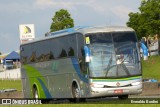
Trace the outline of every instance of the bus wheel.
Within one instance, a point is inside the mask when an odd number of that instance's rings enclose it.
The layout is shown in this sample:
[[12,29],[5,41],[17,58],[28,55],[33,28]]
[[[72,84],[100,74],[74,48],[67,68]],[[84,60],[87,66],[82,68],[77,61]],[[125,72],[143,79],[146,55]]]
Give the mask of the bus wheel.
[[33,98],[39,99],[37,98],[39,98],[38,93],[37,87],[34,85],[33,88]]
[[118,97],[120,100],[124,100],[128,98],[128,95],[120,95],[122,96],[118,96]]
[[80,90],[77,84],[77,83],[74,82],[72,86],[72,92],[73,98],[79,98],[80,96]]
[[72,91],[73,99],[70,99],[70,102],[79,102],[80,100],[80,90],[76,82],[75,81],[72,85]]
[[80,91],[77,85],[76,85],[72,87],[73,91],[73,94],[74,98],[79,98],[80,94]]
[[72,88],[72,92],[73,98],[68,100],[71,102],[75,102],[73,103],[80,102],[85,102],[87,100],[84,98],[80,98],[80,89],[75,81],[74,83],[73,81]]

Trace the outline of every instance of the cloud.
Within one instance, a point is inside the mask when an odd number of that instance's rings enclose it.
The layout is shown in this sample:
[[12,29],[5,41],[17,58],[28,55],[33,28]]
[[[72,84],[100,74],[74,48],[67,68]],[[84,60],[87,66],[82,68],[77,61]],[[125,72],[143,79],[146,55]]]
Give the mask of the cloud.
[[[125,4],[125,6],[121,4],[116,4],[115,2],[108,0],[109,1],[103,0],[98,0],[100,1],[94,0],[80,0],[82,1],[76,0],[67,0],[69,1],[63,0],[36,0],[35,4],[34,5],[39,8],[42,9],[55,8],[59,8],[57,9],[64,7],[62,8],[68,9],[74,11],[79,7],[84,8],[82,7],[87,7],[92,9],[94,11],[99,14],[103,14],[104,15],[108,13],[109,13],[113,12],[112,13],[118,16],[120,16],[120,18],[127,19],[126,14],[129,15],[127,14],[133,10],[129,9]],[[122,6],[119,6],[120,5]]]
[[60,0],[36,0],[34,4],[34,5],[40,9],[56,8],[63,8],[61,7],[68,9],[70,9],[74,7],[77,3],[77,2],[64,1]]
[[0,13],[9,14],[15,14],[24,13],[22,14],[30,13],[35,10],[36,10],[36,7],[34,7],[33,3],[27,2],[11,2],[7,3],[0,3]]
[[53,15],[57,10],[62,9],[60,8],[66,9],[70,12],[75,22],[75,26],[86,25],[92,26],[103,25],[103,24],[107,25],[111,23],[114,23],[118,25],[125,25],[125,24],[128,19],[128,13],[132,11],[132,10],[137,11],[139,4],[140,6],[140,1],[138,0],[130,0],[132,1],[124,0],[115,0],[117,1],[111,0],[29,0],[25,1],[21,0],[1,0],[0,3],[0,15],[1,19],[0,30],[1,28],[0,35],[0,51],[3,52],[15,50],[19,47],[18,26],[19,24],[28,23],[34,23],[35,25],[36,37],[43,35],[42,36],[49,30]]
[[116,6],[110,9],[111,10],[113,14],[115,14],[116,17],[120,17],[120,18],[125,20],[128,19],[128,14],[133,11],[133,10],[127,7],[123,6]]
[[1,37],[0,45],[2,49],[0,49],[0,52],[5,53],[10,52],[14,50],[18,50],[20,45],[20,41],[19,41],[18,37],[13,36],[12,34],[6,33],[0,33],[0,39]]
[[79,1],[81,0],[67,0],[69,1],[63,0],[36,0],[36,1],[34,5],[39,8],[41,9],[54,8],[63,8],[61,7],[68,9],[76,9],[77,6],[86,6],[91,8],[97,11],[101,11],[105,9],[100,5],[98,5],[100,2],[96,0],[86,0],[88,1],[84,0]]
[[[125,18],[127,17],[123,15],[125,15],[134,10],[132,10],[128,8],[128,4],[125,4],[124,6],[123,2],[121,2],[117,1],[117,2],[110,0],[86,0],[66,0],[37,0],[31,1],[33,0],[26,2],[14,2],[4,3],[0,3],[0,12],[6,13],[4,12],[10,13],[14,13],[18,12],[23,13],[31,13],[31,12],[39,10],[40,11],[39,9],[45,10],[52,9],[56,10],[62,8],[67,9],[73,12],[77,11],[77,10],[80,6],[81,8],[86,7],[90,8],[95,12],[99,14],[105,14],[113,12],[112,13],[121,17],[121,18]],[[125,0],[121,0],[123,1]]]

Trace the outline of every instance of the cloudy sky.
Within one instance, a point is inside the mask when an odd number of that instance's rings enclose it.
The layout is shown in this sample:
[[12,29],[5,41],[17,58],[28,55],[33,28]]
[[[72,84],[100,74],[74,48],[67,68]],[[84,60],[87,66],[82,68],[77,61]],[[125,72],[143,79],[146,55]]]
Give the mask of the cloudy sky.
[[19,24],[35,24],[35,30],[36,38],[39,38],[44,37],[44,34],[49,31],[49,30],[52,20],[51,20],[54,15],[55,12],[60,9],[67,9],[71,15],[71,16],[74,20],[75,26],[91,26],[112,25],[120,25],[125,26],[127,21],[128,21],[128,13],[133,12],[137,12],[140,5],[141,0],[24,0],[0,0],[0,52],[5,53],[18,50],[19,48],[20,43],[19,36]]

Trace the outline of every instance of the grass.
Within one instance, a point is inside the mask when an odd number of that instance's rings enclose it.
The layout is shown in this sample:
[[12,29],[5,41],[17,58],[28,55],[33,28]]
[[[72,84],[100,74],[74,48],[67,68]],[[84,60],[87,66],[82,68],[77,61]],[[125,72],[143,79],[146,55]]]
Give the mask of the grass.
[[148,57],[150,58],[146,61],[143,60],[142,63],[142,67],[143,79],[155,79],[159,81],[160,83],[160,56],[150,56],[152,57]]
[[[145,107],[159,107],[159,105],[157,104],[44,104],[42,105],[11,105],[11,107],[140,107],[138,106]],[[4,107],[6,107],[5,105]]]
[[11,89],[12,88],[13,89],[17,89],[17,91],[22,91],[22,85],[21,80],[0,80],[0,90],[7,89]]

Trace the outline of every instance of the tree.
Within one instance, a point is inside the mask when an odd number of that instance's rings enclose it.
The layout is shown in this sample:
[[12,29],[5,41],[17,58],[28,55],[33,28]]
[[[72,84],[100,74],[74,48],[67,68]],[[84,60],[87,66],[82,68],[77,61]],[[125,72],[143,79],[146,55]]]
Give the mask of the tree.
[[1,51],[0,54],[1,55],[2,55]]
[[56,12],[54,17],[52,19],[53,21],[50,27],[50,32],[56,31],[68,28],[70,28],[74,27],[74,21],[71,17],[71,16],[67,10],[62,9]]
[[141,12],[132,13],[134,12],[129,13],[129,21],[127,22],[127,26],[133,28],[136,32],[138,36],[138,38],[140,38],[144,36],[146,37],[150,35],[151,36],[155,35],[156,34],[160,35],[160,0],[142,0],[141,5],[139,8],[139,11]]

